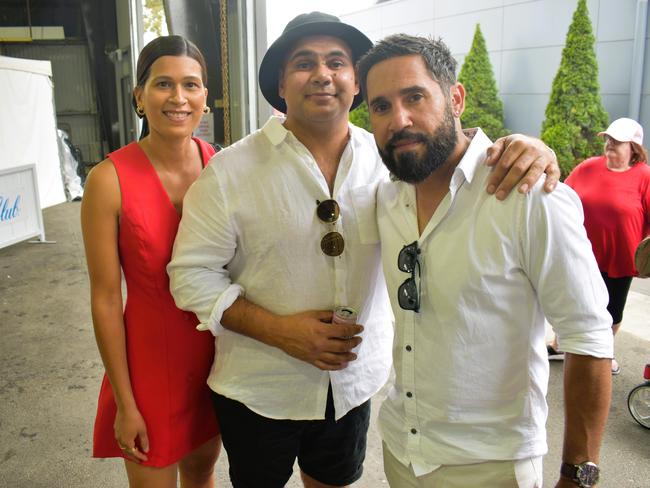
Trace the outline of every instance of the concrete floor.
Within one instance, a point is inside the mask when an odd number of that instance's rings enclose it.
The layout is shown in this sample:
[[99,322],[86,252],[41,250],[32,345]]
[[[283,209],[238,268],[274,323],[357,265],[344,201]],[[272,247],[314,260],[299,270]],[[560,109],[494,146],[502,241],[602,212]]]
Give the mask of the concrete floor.
[[[88,285],[78,220],[79,203],[67,203],[44,210],[47,240],[55,240],[56,244],[38,244],[22,243],[0,250],[0,487],[23,488],[112,488],[127,486],[121,461],[90,459],[90,449],[96,400],[103,369],[94,341],[88,302]],[[642,380],[643,365],[650,360],[650,280],[635,280],[629,299],[623,328],[617,339],[617,356],[622,366],[622,373],[614,379],[613,401],[601,458],[603,477],[600,487],[633,488],[650,488],[650,431],[638,426],[627,412],[627,393]],[[545,460],[545,486],[553,487],[559,465],[563,424],[561,381],[562,363],[552,363],[548,398],[550,411],[548,426],[550,451]],[[382,469],[380,441],[373,421],[369,439],[368,452],[364,475],[354,487],[371,488],[387,486]],[[217,465],[217,486],[228,487],[227,462],[224,454]],[[301,487],[296,474],[287,487]],[[372,401],[376,415],[381,398]]]

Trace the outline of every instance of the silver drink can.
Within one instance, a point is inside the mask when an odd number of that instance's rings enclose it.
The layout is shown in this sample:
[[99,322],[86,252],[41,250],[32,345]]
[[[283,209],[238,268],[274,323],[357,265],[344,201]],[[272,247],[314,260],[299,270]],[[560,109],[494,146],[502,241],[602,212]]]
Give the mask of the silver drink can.
[[333,311],[332,323],[339,324],[355,324],[358,317],[356,310],[350,307],[344,306],[337,306]]

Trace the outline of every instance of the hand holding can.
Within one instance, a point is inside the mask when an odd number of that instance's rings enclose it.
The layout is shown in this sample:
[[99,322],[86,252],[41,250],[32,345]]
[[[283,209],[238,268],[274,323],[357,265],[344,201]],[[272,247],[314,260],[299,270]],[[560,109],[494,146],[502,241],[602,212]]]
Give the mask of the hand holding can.
[[[346,306],[338,306],[333,311],[332,322],[333,324],[352,325],[357,325],[358,314],[354,308]],[[345,336],[347,337],[342,337],[342,339],[349,339],[354,336]]]

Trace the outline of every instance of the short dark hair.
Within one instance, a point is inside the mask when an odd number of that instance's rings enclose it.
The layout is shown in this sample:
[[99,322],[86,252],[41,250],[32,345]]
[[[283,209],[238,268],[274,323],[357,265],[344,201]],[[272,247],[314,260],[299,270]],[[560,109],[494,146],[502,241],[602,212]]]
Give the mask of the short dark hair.
[[432,77],[443,89],[443,93],[448,97],[448,88],[456,83],[456,71],[457,63],[446,44],[440,39],[413,36],[405,34],[395,34],[381,40],[364,55],[358,62],[358,73],[361,89],[367,102],[367,79],[368,73],[372,67],[382,61],[397,57],[412,55],[421,55]]
[[[137,79],[136,86],[143,87],[148,79],[153,63],[159,58],[163,56],[187,56],[197,61],[201,67],[203,84],[207,86],[207,69],[205,60],[203,55],[196,45],[184,37],[176,35],[169,35],[156,38],[147,44],[141,51],[137,61],[136,78]],[[137,103],[134,95],[131,100],[135,110],[137,107]]]

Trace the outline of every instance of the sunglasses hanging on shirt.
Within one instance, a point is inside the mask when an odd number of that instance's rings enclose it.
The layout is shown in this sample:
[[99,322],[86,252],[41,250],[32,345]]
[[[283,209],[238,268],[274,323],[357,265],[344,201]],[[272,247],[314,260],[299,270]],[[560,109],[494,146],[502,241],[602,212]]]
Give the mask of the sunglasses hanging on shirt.
[[402,309],[417,312],[418,314],[420,306],[420,295],[415,276],[417,268],[418,275],[420,271],[419,255],[420,251],[417,241],[403,247],[398,256],[398,269],[403,272],[412,274],[398,287],[398,303]]
[[[328,199],[321,202],[317,200],[316,214],[321,222],[333,225],[339,220],[340,214],[340,208],[337,202],[332,199]],[[344,249],[344,240],[342,235],[336,231],[330,231],[323,236],[320,245],[322,251],[325,255],[335,257],[341,255]]]

